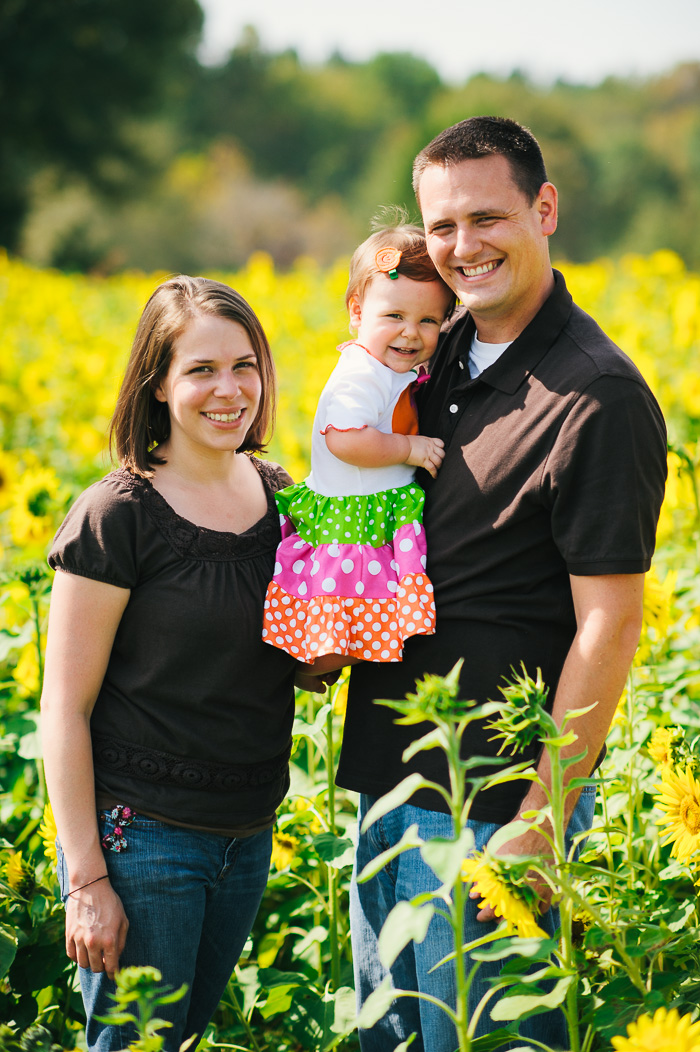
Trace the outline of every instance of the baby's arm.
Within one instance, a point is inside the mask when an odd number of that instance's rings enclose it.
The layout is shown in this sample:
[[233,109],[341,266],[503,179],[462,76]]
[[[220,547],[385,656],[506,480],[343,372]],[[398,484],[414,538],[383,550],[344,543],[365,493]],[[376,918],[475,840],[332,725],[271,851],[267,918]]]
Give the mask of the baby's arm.
[[341,461],[360,467],[384,467],[399,464],[405,464],[416,467],[424,467],[435,479],[444,455],[444,442],[440,439],[417,435],[388,434],[370,427],[340,431],[329,425],[324,433],[328,450]]

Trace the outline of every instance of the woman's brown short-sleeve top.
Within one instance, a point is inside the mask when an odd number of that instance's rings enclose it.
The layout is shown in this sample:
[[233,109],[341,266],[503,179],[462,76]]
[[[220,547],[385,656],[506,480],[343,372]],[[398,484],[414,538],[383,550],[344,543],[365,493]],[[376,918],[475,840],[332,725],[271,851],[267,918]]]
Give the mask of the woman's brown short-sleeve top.
[[273,814],[288,789],[288,769],[294,702],[294,660],[261,640],[264,595],[273,572],[275,551],[281,535],[273,493],[291,481],[280,467],[252,457],[267,492],[268,510],[264,517],[241,535],[200,528],[179,516],[149,482],[123,469],[112,472],[80,495],[57,534],[48,559],[53,568],[130,589],[130,597],[116,634],[105,677],[91,719],[97,795],[177,823],[224,832],[252,826]]

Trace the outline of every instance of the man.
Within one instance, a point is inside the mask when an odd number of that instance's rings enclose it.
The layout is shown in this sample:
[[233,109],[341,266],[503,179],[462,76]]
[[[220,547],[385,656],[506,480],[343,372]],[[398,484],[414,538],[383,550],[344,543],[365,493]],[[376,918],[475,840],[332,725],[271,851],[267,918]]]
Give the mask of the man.
[[[532,676],[541,667],[557,723],[567,710],[596,706],[576,723],[578,741],[567,752],[588,754],[566,776],[588,775],[600,753],[637,644],[641,625],[643,576],[650,564],[666,472],[665,432],[660,410],[637,369],[590,318],[573,304],[561,275],[550,268],[548,241],[557,224],[557,190],[548,180],[538,143],[527,130],[506,119],[478,116],[444,131],[416,157],[413,182],[424,220],[429,252],[438,270],[466,308],[443,337],[421,410],[421,432],[444,439],[446,454],[436,481],[425,476],[428,571],[436,591],[437,635],[409,639],[401,665],[360,664],[353,670],[338,782],[361,793],[361,814],[413,770],[446,785],[445,761],[438,749],[420,753],[404,765],[402,751],[428,728],[396,726],[393,711],[373,704],[373,698],[403,697],[426,672],[445,673],[463,656],[460,696],[481,702],[497,698],[505,676],[523,663]],[[400,856],[371,881],[353,888],[351,916],[358,996],[362,1002],[385,976],[375,941],[394,903],[440,885],[415,849]],[[416,1031],[412,1052],[453,1052],[457,1041],[446,1014],[420,998],[400,998],[380,1022],[360,1035],[363,1052],[387,1052]],[[423,944],[410,944],[390,970],[394,987],[422,991],[449,1002],[454,996],[452,966],[433,968],[452,948],[450,930],[436,918]],[[357,870],[417,822],[421,837],[451,836],[451,820],[439,795],[422,790],[359,838]],[[542,790],[518,780],[477,795],[470,817],[479,849],[502,824],[545,803]],[[522,1032],[554,1045],[566,1041],[558,1012],[528,1020]],[[494,925],[493,913],[469,901],[465,917],[465,940],[475,939]],[[472,723],[464,754],[493,757],[497,746],[484,728]],[[571,816],[568,835],[590,827],[594,796],[584,790]],[[509,854],[537,854],[547,849],[541,834],[531,831],[506,845]],[[534,762],[546,783],[548,763],[535,746],[517,758]],[[494,1027],[485,1011],[478,1034]],[[552,910],[539,920],[554,931]],[[474,1003],[487,986],[473,989]]]

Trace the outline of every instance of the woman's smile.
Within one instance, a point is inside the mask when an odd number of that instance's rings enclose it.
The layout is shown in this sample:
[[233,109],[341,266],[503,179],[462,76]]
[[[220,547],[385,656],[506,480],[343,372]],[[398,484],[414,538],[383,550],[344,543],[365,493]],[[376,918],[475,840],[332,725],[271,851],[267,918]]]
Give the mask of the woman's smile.
[[174,343],[172,360],[166,376],[155,392],[156,399],[168,405],[171,430],[167,443],[171,451],[174,444],[194,450],[205,448],[226,454],[239,448],[258,414],[262,390],[261,378],[256,354],[246,331],[239,323],[215,316],[197,314]]

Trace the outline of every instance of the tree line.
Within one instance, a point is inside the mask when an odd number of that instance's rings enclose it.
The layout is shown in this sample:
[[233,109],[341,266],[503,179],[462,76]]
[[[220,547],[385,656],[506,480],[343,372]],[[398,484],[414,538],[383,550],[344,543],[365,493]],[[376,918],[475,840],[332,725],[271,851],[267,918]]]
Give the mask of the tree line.
[[253,28],[246,31],[221,66],[205,67],[195,57],[203,18],[197,0],[37,0],[4,0],[0,21],[0,245],[39,263],[77,270],[111,271],[125,266],[188,271],[238,266],[256,249],[268,250],[282,267],[304,253],[326,263],[351,249],[382,205],[400,204],[417,213],[409,179],[414,154],[443,127],[474,113],[510,116],[531,128],[541,142],[552,179],[560,190],[561,222],[553,248],[556,256],[578,262],[629,251],[676,250],[691,267],[700,267],[700,246],[695,235],[700,217],[700,61],[645,80],[609,78],[592,87],[562,82],[539,86],[517,71],[502,79],[472,70],[466,47],[464,82],[446,84],[429,63],[411,54],[383,53],[365,62],[349,62],[338,53],[321,65],[306,65],[293,50],[276,53],[264,50]]

